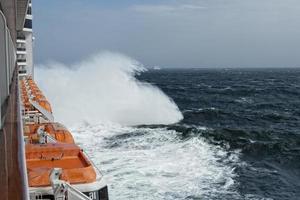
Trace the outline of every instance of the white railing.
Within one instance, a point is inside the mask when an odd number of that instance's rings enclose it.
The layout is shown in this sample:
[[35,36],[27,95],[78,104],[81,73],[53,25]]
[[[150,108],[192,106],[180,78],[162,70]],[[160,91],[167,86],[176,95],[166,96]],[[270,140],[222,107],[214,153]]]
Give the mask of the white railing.
[[80,191],[67,182],[64,181],[59,178],[62,173],[62,169],[60,168],[53,168],[50,174],[50,180],[53,191],[54,197],[55,200],[63,200],[67,199],[76,200],[92,200]]

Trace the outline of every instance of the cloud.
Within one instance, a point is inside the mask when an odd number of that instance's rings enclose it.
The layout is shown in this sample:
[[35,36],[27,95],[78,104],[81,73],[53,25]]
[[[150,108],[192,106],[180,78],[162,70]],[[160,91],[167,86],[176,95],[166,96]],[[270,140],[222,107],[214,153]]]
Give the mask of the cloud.
[[[300,18],[300,0],[254,0],[250,1],[230,0],[187,0],[149,1],[86,1],[85,5],[70,4],[66,1],[56,0],[50,1],[43,0],[35,2],[34,17],[34,29],[36,37],[35,44],[35,60],[40,63],[50,60],[55,60],[67,63],[72,63],[93,53],[102,50],[121,52],[135,58],[147,66],[188,67],[230,66],[251,67],[262,66],[267,67],[300,66],[300,30],[299,26]],[[71,48],[75,46],[81,48]]]
[[208,8],[207,7],[191,4],[180,4],[178,5],[135,5],[131,7],[131,10],[133,10],[137,12],[146,13],[156,13],[154,14],[161,13],[174,13],[186,11],[193,11],[200,10]]

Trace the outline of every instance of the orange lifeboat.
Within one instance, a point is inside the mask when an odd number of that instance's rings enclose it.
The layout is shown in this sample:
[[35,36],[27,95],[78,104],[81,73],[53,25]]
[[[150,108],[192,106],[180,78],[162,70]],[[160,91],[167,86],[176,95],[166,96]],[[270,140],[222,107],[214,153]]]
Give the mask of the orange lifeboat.
[[[108,195],[107,186],[100,173],[83,152],[78,145],[75,144],[72,134],[61,124],[53,121],[53,118],[47,117],[48,113],[35,104],[38,104],[52,114],[52,109],[50,104],[33,80],[30,78],[20,80],[20,94],[24,109],[23,116],[24,123],[23,127],[25,142],[25,152],[29,187],[32,194],[39,194],[39,197],[46,197],[40,199],[54,199],[56,189],[52,191],[48,189],[52,187],[53,177],[49,175],[52,174],[53,170],[59,169],[60,173],[59,180],[70,184],[83,194],[94,200],[108,200]],[[69,199],[67,195],[65,199]]]
[[[25,110],[31,111],[36,110],[32,107],[34,106],[30,106],[29,99],[32,98],[32,100],[36,101],[39,105],[49,112],[52,113],[52,109],[50,104],[38,87],[35,83],[31,78],[29,78],[20,81],[21,85],[21,96],[23,104],[25,108]],[[33,97],[30,97],[31,95]],[[26,86],[27,84],[27,88]],[[29,95],[30,92],[30,96]]]
[[52,109],[50,103],[48,101],[44,99],[40,99],[34,98],[35,101],[38,102],[39,105],[49,112],[52,113]]
[[74,142],[73,136],[72,135],[62,124],[58,123],[44,123],[40,124],[28,124],[24,125],[24,135],[28,137],[29,137],[30,140],[35,141],[37,140],[37,132],[39,127],[43,127],[44,131],[46,132],[52,137],[59,142],[73,144]]
[[26,146],[26,157],[29,185],[31,187],[37,187],[50,186],[50,182],[49,177],[50,173],[53,168],[62,168],[62,174],[61,179],[67,181],[72,184],[93,183],[96,179],[96,173],[91,163],[85,156],[78,146],[74,144],[68,144],[56,143],[54,144],[42,144],[44,145],[28,144]]

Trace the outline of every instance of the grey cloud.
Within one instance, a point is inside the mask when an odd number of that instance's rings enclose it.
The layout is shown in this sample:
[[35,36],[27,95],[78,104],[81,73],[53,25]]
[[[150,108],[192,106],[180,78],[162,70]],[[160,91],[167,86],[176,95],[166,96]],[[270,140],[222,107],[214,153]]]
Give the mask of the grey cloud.
[[[74,62],[100,50],[106,50],[115,51],[126,54],[140,61],[147,66],[188,67],[289,67],[300,66],[300,27],[300,2],[296,0],[248,0],[201,0],[197,1],[172,1],[162,4],[133,5],[120,8],[97,8],[90,6],[77,8],[70,5],[67,10],[63,8],[52,10],[47,9],[35,10],[34,29],[36,37],[35,48],[36,62],[44,62],[49,59],[67,62]],[[173,14],[158,14],[160,13],[175,13]]]
[[208,8],[203,6],[192,4],[181,4],[177,5],[135,5],[130,8],[130,9],[138,12],[151,13],[157,14],[158,13],[170,13],[186,11],[198,10],[202,9],[206,9]]

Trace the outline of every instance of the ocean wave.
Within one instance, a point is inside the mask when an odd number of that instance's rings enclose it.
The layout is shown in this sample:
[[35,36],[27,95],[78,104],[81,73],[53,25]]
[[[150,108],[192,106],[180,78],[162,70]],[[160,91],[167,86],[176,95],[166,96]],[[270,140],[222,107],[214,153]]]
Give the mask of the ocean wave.
[[[234,169],[236,164],[239,163],[239,152],[233,152],[229,153],[220,146],[207,143],[202,137],[190,137],[186,139],[182,138],[182,133],[178,130],[171,129],[167,126],[155,127],[131,127],[109,124],[88,125],[82,124],[81,126],[73,127],[72,130],[76,138],[87,151],[92,154],[94,162],[103,169],[106,176],[109,180],[111,199],[188,199],[192,196],[204,199],[211,199],[220,196],[234,196],[238,197],[239,195],[235,188],[237,187],[235,179],[236,175]],[[202,131],[207,129],[203,127],[194,127],[195,130]]]
[[45,65],[41,65],[37,67],[38,81],[39,84],[51,102],[55,115],[58,120],[70,125],[85,121],[92,123],[107,122],[112,122],[127,125],[156,124],[171,124],[182,120],[183,116],[173,100],[157,87],[145,82],[140,81],[134,76],[146,70],[139,62],[126,56],[120,54],[107,52],[103,52],[94,55],[85,60],[70,66],[58,63],[49,63]]

